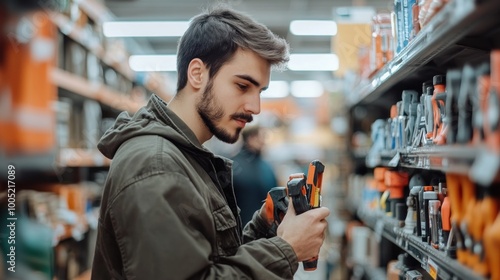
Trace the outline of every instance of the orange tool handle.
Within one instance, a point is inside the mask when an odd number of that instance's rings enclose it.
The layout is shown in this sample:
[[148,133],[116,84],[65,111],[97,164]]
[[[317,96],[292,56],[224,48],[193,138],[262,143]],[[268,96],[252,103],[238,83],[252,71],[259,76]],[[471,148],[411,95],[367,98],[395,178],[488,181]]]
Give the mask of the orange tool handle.
[[268,193],[265,202],[264,208],[267,221],[271,226],[271,232],[275,233],[279,224],[280,224],[283,218],[287,211],[288,205],[288,195],[286,187],[273,187]]
[[310,163],[308,170],[308,173],[306,183],[310,188],[310,196],[309,203],[312,208],[316,208],[320,207],[321,199],[321,192],[323,175],[325,167],[319,160],[315,160]]

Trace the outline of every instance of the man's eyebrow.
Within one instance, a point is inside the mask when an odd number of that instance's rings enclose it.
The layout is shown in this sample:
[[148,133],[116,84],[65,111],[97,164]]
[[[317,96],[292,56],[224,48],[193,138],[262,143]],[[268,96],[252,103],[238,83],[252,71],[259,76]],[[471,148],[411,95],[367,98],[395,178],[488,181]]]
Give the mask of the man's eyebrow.
[[[237,77],[248,81],[254,85],[258,87],[260,87],[260,83],[255,80],[255,79],[248,75],[234,75]],[[264,87],[263,89],[262,87],[262,90],[266,90],[267,88],[268,87]]]

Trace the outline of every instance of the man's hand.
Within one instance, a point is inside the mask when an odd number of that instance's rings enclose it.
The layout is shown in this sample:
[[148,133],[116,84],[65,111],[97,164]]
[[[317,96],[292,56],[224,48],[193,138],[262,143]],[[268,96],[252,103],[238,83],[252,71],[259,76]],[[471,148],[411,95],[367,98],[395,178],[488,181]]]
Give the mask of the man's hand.
[[277,235],[286,241],[292,246],[299,261],[304,261],[312,258],[318,255],[321,246],[325,237],[325,231],[328,225],[327,224],[326,218],[330,213],[330,209],[323,207],[309,210],[297,216],[291,199],[290,200],[287,212],[277,230]]

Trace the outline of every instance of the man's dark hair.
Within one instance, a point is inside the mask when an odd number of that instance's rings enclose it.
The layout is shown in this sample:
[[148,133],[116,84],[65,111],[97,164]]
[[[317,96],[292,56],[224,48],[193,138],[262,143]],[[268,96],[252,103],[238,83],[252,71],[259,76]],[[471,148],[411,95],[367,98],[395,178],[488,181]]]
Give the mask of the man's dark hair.
[[177,62],[178,81],[177,84],[177,92],[184,88],[187,83],[187,71],[190,61],[196,58],[201,59],[205,64],[209,70],[209,77],[213,78],[224,64],[231,59],[238,48],[254,51],[261,57],[269,62],[271,66],[281,68],[288,60],[288,55],[289,47],[286,41],[273,33],[266,27],[262,24],[258,23],[248,16],[233,10],[224,5],[217,5],[211,9],[197,16],[192,19],[189,27],[180,40],[178,47]]

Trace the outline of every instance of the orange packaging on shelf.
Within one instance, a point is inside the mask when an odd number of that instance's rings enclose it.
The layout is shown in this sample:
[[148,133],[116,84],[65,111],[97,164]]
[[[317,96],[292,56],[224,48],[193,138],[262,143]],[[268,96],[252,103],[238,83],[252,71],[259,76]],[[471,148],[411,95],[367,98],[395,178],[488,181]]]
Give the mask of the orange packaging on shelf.
[[[474,183],[470,180],[468,176],[461,176],[462,194],[462,205],[464,213],[463,219],[461,223],[461,232],[465,241],[470,240],[470,225],[476,217],[478,213],[476,207],[477,207],[476,192],[476,187]],[[472,250],[470,242],[464,242],[465,249],[464,252],[464,264],[470,267],[474,260],[472,254]]]
[[385,173],[388,169],[384,167],[378,167],[374,169],[374,177],[376,181],[377,186],[377,190],[381,193],[383,193],[385,190],[386,192],[387,187],[385,184]]
[[384,178],[386,186],[390,188],[401,188],[408,185],[409,180],[409,176],[407,172],[387,171],[389,172],[385,172],[385,176]]
[[484,248],[486,248],[485,253],[485,260],[490,270],[490,279],[495,280],[500,280],[500,219],[500,213],[497,213],[496,217],[492,225],[486,229],[483,236]]
[[483,115],[485,140],[489,148],[499,155],[500,153],[500,50],[495,50],[491,52],[491,64],[490,87],[483,104]]
[[391,21],[391,14],[378,14],[373,17],[372,26],[372,45],[370,59],[371,70],[378,70],[382,68],[389,60],[393,58],[394,47],[393,46],[392,28]]
[[[467,200],[463,198],[464,196],[464,189],[462,185],[461,175],[448,173],[446,174],[447,190],[448,196],[450,200],[451,212],[451,221],[453,230],[457,240],[457,258],[460,263],[464,264],[466,261],[466,254],[464,242],[464,238],[461,230],[462,224],[465,214],[465,208],[466,208],[463,202]],[[469,196],[468,199],[472,199]]]
[[[37,12],[26,18],[16,20],[17,27],[28,24],[25,28],[33,28],[33,37],[26,43],[18,42],[11,33],[2,47],[4,51],[0,68],[0,81],[0,98],[1,102],[0,117],[0,150],[4,150],[7,155],[18,154],[42,154],[51,152],[55,147],[55,114],[52,106],[57,97],[56,88],[49,79],[49,72],[53,68],[55,60],[56,36],[56,30],[45,12]],[[32,23],[29,19],[33,19]]]
[[484,197],[479,207],[480,214],[478,217],[480,222],[477,224],[476,228],[472,228],[472,234],[475,243],[480,250],[477,255],[478,261],[472,268],[475,271],[482,276],[487,277],[490,273],[492,264],[489,261],[489,255],[487,255],[488,251],[499,251],[500,247],[485,247],[485,239],[487,239],[487,233],[494,223],[500,211],[500,200],[499,191],[491,187],[484,189]]

